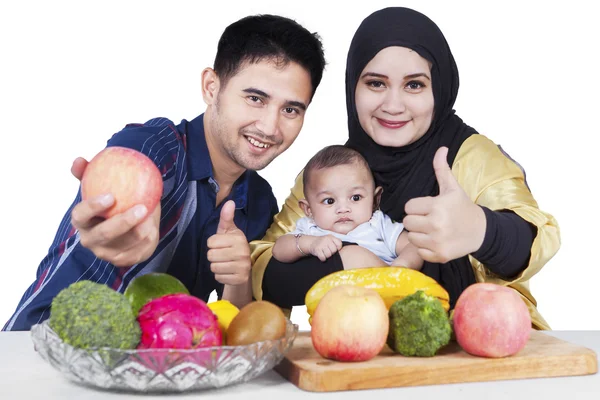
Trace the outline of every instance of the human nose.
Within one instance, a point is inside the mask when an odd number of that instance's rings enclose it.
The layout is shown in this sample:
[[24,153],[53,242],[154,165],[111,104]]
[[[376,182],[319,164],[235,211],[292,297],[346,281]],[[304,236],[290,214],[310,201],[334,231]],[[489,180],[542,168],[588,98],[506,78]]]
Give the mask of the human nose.
[[338,201],[338,206],[336,210],[336,211],[338,214],[345,213],[349,213],[351,210],[347,203],[345,202]]
[[267,136],[275,136],[278,134],[279,114],[276,110],[266,110],[261,117],[257,123],[257,128]]
[[387,91],[385,95],[384,101],[381,108],[383,112],[393,115],[399,114],[405,111],[406,107],[405,106],[403,95],[401,90],[396,90],[392,89]]

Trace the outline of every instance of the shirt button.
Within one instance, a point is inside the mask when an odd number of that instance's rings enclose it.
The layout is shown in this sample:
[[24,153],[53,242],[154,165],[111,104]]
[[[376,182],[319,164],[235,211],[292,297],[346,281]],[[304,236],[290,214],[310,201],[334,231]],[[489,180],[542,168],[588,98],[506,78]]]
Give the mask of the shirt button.
[[209,177],[209,183],[215,193],[218,193],[219,189],[219,186],[215,180],[211,177],[210,179]]

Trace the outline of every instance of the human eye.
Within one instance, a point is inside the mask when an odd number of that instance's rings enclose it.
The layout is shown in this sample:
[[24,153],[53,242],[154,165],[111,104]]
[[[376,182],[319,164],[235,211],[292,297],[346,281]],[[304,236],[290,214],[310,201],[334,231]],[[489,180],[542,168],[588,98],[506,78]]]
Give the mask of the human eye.
[[363,197],[362,195],[356,194],[351,196],[352,200],[356,202],[360,201]]
[[335,200],[332,198],[326,198],[321,201],[321,203],[322,203],[326,205],[330,205],[334,204]]
[[294,107],[285,107],[283,110],[284,114],[291,116],[299,115],[300,114],[300,110]]
[[371,80],[366,82],[366,85],[372,88],[379,89],[379,88],[383,88],[385,87],[385,83],[383,81],[377,80]]
[[413,92],[419,91],[426,87],[426,86],[423,82],[416,80],[411,80],[413,81],[409,81],[406,85],[406,88],[411,91],[415,91]]
[[246,97],[248,99],[250,103],[258,104],[262,104],[263,101],[262,100],[259,96],[254,95],[250,95]]

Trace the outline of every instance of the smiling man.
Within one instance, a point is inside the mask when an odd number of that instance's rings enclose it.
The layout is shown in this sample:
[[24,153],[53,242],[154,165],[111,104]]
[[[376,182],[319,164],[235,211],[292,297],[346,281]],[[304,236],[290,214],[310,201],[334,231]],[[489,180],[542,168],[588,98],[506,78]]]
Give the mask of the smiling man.
[[[270,185],[255,172],[265,167],[292,144],[302,128],[305,113],[321,80],[325,64],[322,45],[318,37],[290,19],[271,15],[244,17],[227,27],[220,39],[213,68],[206,68],[202,74],[202,91],[207,111],[191,120],[176,124],[165,118],[156,118],[142,124],[130,124],[109,139],[107,146],[123,146],[138,150],[152,159],[162,173],[164,188],[160,204],[152,211],[139,206],[105,220],[96,217],[115,202],[110,193],[83,202],[79,193],[64,216],[47,255],[39,265],[35,280],[26,291],[4,330],[25,330],[49,317],[52,299],[63,289],[81,279],[105,284],[122,293],[134,277],[150,272],[166,272],[181,280],[192,294],[207,301],[212,291],[240,307],[251,301],[250,260],[249,241],[262,238],[278,208]],[[73,164],[72,174],[80,180],[88,162],[79,157]]]

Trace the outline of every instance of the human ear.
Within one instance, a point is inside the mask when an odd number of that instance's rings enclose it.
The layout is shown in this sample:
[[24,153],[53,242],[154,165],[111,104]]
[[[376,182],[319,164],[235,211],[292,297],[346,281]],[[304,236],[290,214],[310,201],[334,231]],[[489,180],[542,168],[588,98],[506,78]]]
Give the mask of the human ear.
[[310,208],[309,203],[305,200],[307,199],[302,199],[300,200],[299,201],[299,205],[300,207],[307,216],[311,217],[312,214]]
[[218,93],[220,85],[219,78],[216,73],[212,68],[205,68],[202,73],[202,79],[201,77],[202,87],[202,94],[204,101],[207,105],[212,105],[215,103]]

